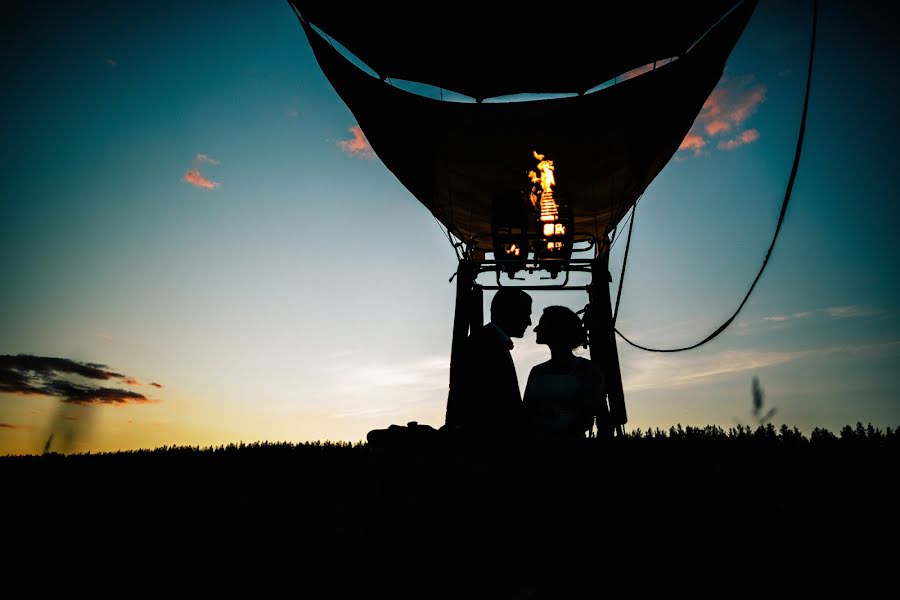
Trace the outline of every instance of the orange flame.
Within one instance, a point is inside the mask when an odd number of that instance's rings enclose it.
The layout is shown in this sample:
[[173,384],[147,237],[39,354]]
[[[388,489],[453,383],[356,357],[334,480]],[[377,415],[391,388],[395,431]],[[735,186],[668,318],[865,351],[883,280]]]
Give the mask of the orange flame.
[[555,168],[552,160],[545,160],[545,156],[533,150],[534,158],[539,161],[537,168],[541,175],[534,171],[529,171],[528,175],[533,184],[540,183],[540,190],[537,185],[532,187],[530,198],[536,208],[540,201],[540,221],[544,223],[543,232],[544,236],[561,235],[565,233],[565,227],[561,224],[555,222],[558,216],[558,206],[553,196],[552,187],[556,185],[554,173]]

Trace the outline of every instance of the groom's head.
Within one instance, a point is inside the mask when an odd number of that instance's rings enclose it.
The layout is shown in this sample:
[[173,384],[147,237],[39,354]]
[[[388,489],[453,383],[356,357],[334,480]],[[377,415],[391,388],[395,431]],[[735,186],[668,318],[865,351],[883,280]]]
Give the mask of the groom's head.
[[502,329],[508,336],[521,338],[526,330],[531,324],[532,299],[529,294],[518,288],[501,288],[496,293],[491,304],[491,321]]

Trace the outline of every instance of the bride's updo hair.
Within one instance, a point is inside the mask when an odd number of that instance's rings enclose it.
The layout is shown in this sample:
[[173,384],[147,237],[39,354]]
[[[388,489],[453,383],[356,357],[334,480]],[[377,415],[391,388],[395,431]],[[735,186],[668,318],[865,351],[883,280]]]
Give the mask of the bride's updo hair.
[[569,308],[562,306],[549,306],[544,309],[539,325],[541,329],[542,338],[548,341],[558,342],[573,350],[586,342],[586,331],[580,318]]

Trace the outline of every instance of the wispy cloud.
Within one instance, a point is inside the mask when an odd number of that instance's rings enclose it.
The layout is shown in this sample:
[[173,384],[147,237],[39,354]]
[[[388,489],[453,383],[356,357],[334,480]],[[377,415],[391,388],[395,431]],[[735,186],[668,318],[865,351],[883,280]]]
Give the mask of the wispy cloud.
[[681,158],[692,153],[695,157],[706,153],[704,149],[713,138],[728,134],[730,139],[719,141],[716,146],[719,150],[732,150],[751,143],[759,139],[760,135],[757,129],[744,129],[744,124],[758,109],[759,105],[766,100],[767,85],[756,82],[754,76],[725,77],[706,101],[692,128],[680,146]]
[[114,68],[117,67],[118,63],[115,59],[111,58],[107,58],[105,61],[108,65]]
[[769,316],[763,317],[763,321],[778,322],[782,322],[789,321],[792,317],[789,315],[775,315],[773,316]]
[[426,398],[445,397],[449,378],[449,355],[441,354],[392,362],[380,360],[369,360],[353,352],[341,353],[345,360],[333,361],[330,371],[335,380],[334,388],[339,398],[353,399],[352,405],[333,407],[328,414],[335,418],[355,417],[359,418],[394,417],[421,412],[421,402],[429,402]]
[[701,355],[691,359],[658,355],[652,355],[634,365],[630,373],[626,373],[624,384],[627,390],[662,389],[700,384],[718,378],[736,373],[783,365],[808,355],[808,351],[783,352],[773,351],[732,350],[711,354]]
[[202,163],[207,163],[213,165],[218,165],[219,161],[212,158],[204,154],[198,154],[194,159],[192,168],[184,173],[183,180],[197,187],[208,189],[214,189],[219,187],[219,183],[208,179],[200,173],[199,168]]
[[447,386],[449,367],[449,357],[445,355],[436,355],[405,362],[390,363],[375,361],[361,363],[356,365],[352,377],[346,377],[346,368],[341,368],[340,372],[344,374],[344,380],[339,384],[343,392],[350,393],[389,388],[402,388],[418,390],[428,390]]
[[23,395],[37,395],[59,398],[63,403],[88,405],[105,404],[119,405],[137,403],[151,403],[157,401],[140,393],[111,387],[102,387],[96,382],[103,381],[117,381],[127,383],[134,378],[110,370],[105,365],[75,361],[70,359],[24,355],[2,355],[0,359],[0,393]]
[[152,386],[159,389],[163,389],[164,387],[163,385],[156,382],[150,382],[148,385]]
[[[825,315],[834,319],[880,317],[891,315],[890,311],[870,305],[845,305],[813,310],[799,311],[788,314],[780,314],[761,317],[762,322],[778,327],[786,326],[798,320],[808,319],[816,315]],[[748,333],[753,322],[742,322],[743,333]],[[758,324],[759,320],[754,322]]]
[[652,355],[630,365],[630,372],[625,373],[624,386],[629,391],[683,387],[708,383],[737,373],[752,372],[783,365],[802,359],[832,355],[846,355],[850,357],[887,357],[895,355],[900,348],[900,341],[863,345],[843,345],[788,351],[731,350],[687,357]]
[[340,140],[336,143],[340,149],[351,156],[364,159],[374,159],[376,156],[359,125],[355,125],[348,129],[352,133],[353,138],[349,140]]
[[878,316],[886,315],[887,311],[873,306],[857,304],[858,305],[850,305],[829,307],[822,310],[831,317],[839,319],[848,318],[856,318]]
[[6,429],[25,430],[32,429],[32,427],[27,425],[18,425],[4,422],[0,422],[0,428]]
[[732,150],[739,147],[753,142],[759,139],[759,132],[755,129],[750,129],[740,133],[737,137],[727,140],[720,141],[717,145],[717,148],[723,150]]
[[294,109],[291,109],[284,112],[285,116],[292,119],[298,117],[299,113],[300,112]]

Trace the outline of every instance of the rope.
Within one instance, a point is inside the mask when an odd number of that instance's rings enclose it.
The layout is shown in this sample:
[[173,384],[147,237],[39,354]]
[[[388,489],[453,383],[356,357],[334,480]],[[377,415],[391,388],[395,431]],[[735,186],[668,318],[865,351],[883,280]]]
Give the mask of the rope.
[[637,201],[632,209],[625,249],[622,268],[618,287],[614,311],[612,319],[614,326],[617,319],[624,279],[632,234],[634,219],[637,203]]
[[[815,44],[818,0],[813,1],[813,18],[808,68],[804,102],[794,159],[778,220],[772,240],[759,271],[742,301],[735,312],[713,332],[697,343],[685,347],[666,349],[651,348],[635,343],[629,339],[617,329],[614,330],[624,341],[636,348],[651,352],[679,352],[694,349],[712,340],[725,330],[734,320],[747,302],[752,292],[763,273],[767,265],[783,223],[789,203],[800,159],[806,124]],[[617,298],[616,309],[618,309],[618,296]],[[624,262],[622,276],[624,278]]]
[[[642,195],[638,197],[638,198],[632,208],[632,211],[628,215],[626,222],[630,222],[630,221],[634,216],[634,210],[642,198]],[[611,243],[610,248],[614,247],[616,243],[621,236],[624,231],[624,223],[623,226],[623,230],[618,232],[618,233]]]

